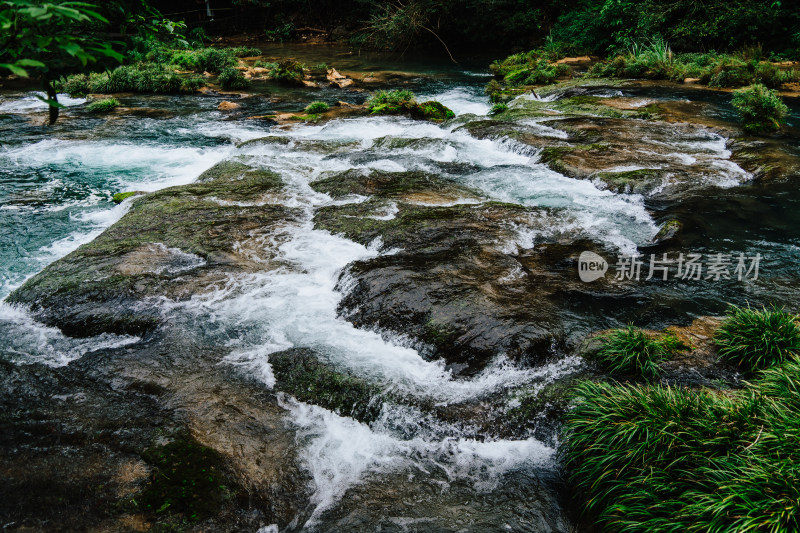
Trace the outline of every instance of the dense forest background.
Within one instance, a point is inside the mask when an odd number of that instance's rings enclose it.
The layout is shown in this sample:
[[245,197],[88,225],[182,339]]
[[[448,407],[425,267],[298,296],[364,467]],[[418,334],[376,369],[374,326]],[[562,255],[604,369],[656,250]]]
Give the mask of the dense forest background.
[[[353,44],[397,48],[436,45],[439,38],[454,50],[481,49],[504,50],[530,48],[541,44],[547,37],[572,44],[577,52],[608,54],[628,45],[630,41],[660,35],[670,42],[676,51],[723,51],[758,44],[769,50],[786,54],[797,54],[800,47],[800,10],[794,2],[763,0],[402,0],[390,1],[366,0],[153,0],[152,4],[166,15],[185,20],[191,25],[204,24],[213,33],[245,31],[268,31],[274,38],[291,38],[292,31],[308,27],[330,31],[349,38]],[[213,14],[213,23],[208,16],[209,8]]]

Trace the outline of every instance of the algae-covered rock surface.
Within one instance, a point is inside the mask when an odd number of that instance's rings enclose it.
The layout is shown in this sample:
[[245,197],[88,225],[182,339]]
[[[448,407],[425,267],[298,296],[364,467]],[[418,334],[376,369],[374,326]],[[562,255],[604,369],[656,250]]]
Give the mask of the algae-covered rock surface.
[[58,327],[70,335],[89,336],[101,333],[138,334],[148,331],[159,322],[160,311],[156,305],[147,303],[148,298],[169,297],[179,299],[187,298],[230,272],[247,271],[253,265],[236,245],[256,232],[266,234],[292,220],[296,213],[276,202],[281,188],[281,179],[273,173],[254,169],[239,161],[226,161],[205,172],[194,184],[164,189],[135,199],[128,213],[115,225],[96,239],[48,267],[17,290],[7,300],[12,303],[29,303],[40,320]]

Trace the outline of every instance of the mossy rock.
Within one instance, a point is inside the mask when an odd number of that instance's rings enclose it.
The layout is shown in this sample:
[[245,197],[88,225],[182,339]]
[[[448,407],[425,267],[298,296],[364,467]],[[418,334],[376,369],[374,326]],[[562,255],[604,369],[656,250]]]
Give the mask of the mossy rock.
[[455,117],[455,113],[450,109],[439,102],[431,100],[417,104],[412,110],[412,116],[434,121],[439,122],[451,119]]
[[599,172],[594,176],[603,182],[613,191],[623,193],[645,193],[653,189],[660,179],[662,171],[658,169],[640,169],[635,170],[616,172]]
[[317,405],[336,412],[343,416],[348,416],[365,423],[373,422],[380,414],[384,398],[380,388],[360,378],[338,371],[331,365],[322,361],[316,353],[308,349],[292,349],[271,354],[269,358],[276,380],[276,388],[290,394],[301,401]]
[[332,175],[316,181],[311,184],[312,188],[317,191],[326,193],[336,198],[354,194],[363,195],[372,195],[382,198],[397,198],[406,194],[427,191],[444,193],[471,198],[483,196],[477,191],[464,186],[454,180],[433,174],[420,171],[396,172],[390,172],[375,170],[366,173],[358,169],[353,169],[345,172]]
[[222,456],[214,450],[202,445],[189,436],[180,437],[165,445],[153,447],[142,453],[142,458],[154,467],[148,482],[136,500],[141,510],[156,515],[164,513],[180,513],[190,521],[196,521],[213,516],[219,511],[224,502],[232,497],[229,488],[232,484],[227,477]]
[[654,237],[652,242],[659,243],[673,239],[679,234],[683,227],[683,225],[679,220],[671,219],[664,223]]
[[[185,297],[198,288],[190,289],[192,278],[211,274],[216,267],[234,271],[239,267],[235,260],[235,243],[253,231],[296,218],[295,210],[276,204],[244,206],[239,203],[260,200],[267,194],[279,190],[282,185],[280,177],[271,172],[251,167],[235,160],[218,164],[207,171],[195,183],[165,189],[134,199],[130,210],[123,218],[94,240],[48,266],[7,297],[10,302],[30,305],[39,320],[58,327],[71,336],[90,336],[105,332],[140,335],[161,321],[161,314],[154,305],[143,305],[141,300],[149,296]],[[170,268],[171,262],[184,260],[196,256],[192,268]],[[166,261],[164,268],[147,268],[153,264],[160,265]]]

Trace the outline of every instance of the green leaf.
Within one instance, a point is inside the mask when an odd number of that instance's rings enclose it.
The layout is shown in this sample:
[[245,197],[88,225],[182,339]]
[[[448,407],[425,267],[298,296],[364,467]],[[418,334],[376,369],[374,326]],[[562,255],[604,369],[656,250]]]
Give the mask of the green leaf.
[[81,50],[82,52],[82,47],[76,43],[72,42],[68,42],[61,45],[62,49],[72,56],[76,56]]
[[40,61],[31,59],[21,59],[16,62],[17,65],[22,66],[35,67],[39,67],[44,68],[46,65]]
[[37,94],[34,96],[41,101],[48,104],[49,106],[59,108],[64,108],[67,107],[60,103],[55,100],[48,99]]
[[9,70],[15,75],[23,77],[29,77],[29,76],[26,70],[20,67],[15,64],[0,63],[0,68],[4,68]]

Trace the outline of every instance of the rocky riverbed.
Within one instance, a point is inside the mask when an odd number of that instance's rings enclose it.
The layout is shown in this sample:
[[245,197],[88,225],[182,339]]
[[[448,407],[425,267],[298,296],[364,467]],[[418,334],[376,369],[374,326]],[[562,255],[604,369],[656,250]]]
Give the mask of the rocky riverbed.
[[[5,299],[0,387],[2,438],[0,516],[8,530],[41,531],[571,531],[576,527],[558,464],[558,417],[572,381],[599,373],[585,357],[591,333],[628,322],[660,330],[671,323],[693,349],[680,360],[665,362],[665,380],[691,385],[739,381],[736,372],[718,364],[707,341],[716,315],[730,302],[797,304],[797,200],[792,193],[800,156],[795,129],[778,137],[748,138],[735,126],[723,95],[677,85],[601,80],[565,83],[520,96],[492,117],[478,87],[462,80],[415,88],[453,107],[457,118],[442,123],[341,112],[310,123],[277,125],[252,121],[266,106],[261,96],[242,98],[234,116],[214,110],[224,96],[202,95],[220,127],[242,127],[247,133],[225,141],[199,175],[125,199],[109,227],[18,285]],[[760,276],[715,280],[646,279],[650,253],[675,257],[681,253],[763,256]],[[578,277],[578,256],[591,250],[612,263],[606,277],[588,284]],[[638,253],[644,262],[641,279],[616,279],[616,258]],[[113,129],[115,120],[134,121],[143,128],[163,127],[177,116],[111,117],[96,127]],[[61,140],[81,138],[79,109],[55,133]],[[45,340],[46,357],[29,348],[35,335]],[[175,107],[156,98],[149,106]]]

